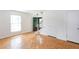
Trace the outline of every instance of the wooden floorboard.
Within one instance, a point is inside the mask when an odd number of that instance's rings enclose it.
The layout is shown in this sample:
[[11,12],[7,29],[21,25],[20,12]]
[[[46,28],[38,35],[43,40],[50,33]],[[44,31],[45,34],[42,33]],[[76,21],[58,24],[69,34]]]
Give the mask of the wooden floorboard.
[[79,47],[79,45],[77,44],[76,44],[69,42],[58,39],[54,37],[44,36],[46,35],[41,35],[42,39],[42,40],[39,41],[39,40],[35,38],[37,37],[36,34],[32,33],[27,33],[29,34],[26,33],[24,34],[23,34],[15,36],[2,39],[0,39],[0,49],[78,49]]

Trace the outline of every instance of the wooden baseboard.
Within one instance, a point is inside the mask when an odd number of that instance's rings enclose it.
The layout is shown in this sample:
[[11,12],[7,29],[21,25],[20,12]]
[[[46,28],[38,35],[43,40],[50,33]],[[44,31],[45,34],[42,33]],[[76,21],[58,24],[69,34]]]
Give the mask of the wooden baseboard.
[[56,37],[49,35],[47,36],[50,37],[56,38]]
[[67,42],[74,43],[74,44],[78,44],[79,46],[79,43],[67,40]]

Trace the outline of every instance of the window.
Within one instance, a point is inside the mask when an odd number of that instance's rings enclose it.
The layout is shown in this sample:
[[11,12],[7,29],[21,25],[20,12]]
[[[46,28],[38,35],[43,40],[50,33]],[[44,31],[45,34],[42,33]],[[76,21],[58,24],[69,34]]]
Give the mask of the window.
[[10,21],[11,25],[11,32],[16,32],[21,31],[21,16],[15,15],[11,15],[11,23]]

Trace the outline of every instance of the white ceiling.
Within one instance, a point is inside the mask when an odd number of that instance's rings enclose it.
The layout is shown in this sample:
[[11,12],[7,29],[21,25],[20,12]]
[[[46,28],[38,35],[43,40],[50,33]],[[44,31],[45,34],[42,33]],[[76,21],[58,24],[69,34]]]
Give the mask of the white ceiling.
[[44,10],[16,10],[19,11],[29,13],[38,13],[41,12],[39,13],[46,11]]
[[16,10],[21,12],[30,13],[34,15],[32,16],[37,16],[37,13],[40,17],[41,16],[44,14],[45,10]]

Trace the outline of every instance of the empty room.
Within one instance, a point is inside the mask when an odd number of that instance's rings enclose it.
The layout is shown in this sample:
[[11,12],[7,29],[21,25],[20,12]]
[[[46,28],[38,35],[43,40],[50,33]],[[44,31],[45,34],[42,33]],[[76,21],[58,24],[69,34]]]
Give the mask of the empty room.
[[79,47],[79,10],[22,10],[24,11],[16,10],[0,10],[0,49],[78,49]]

